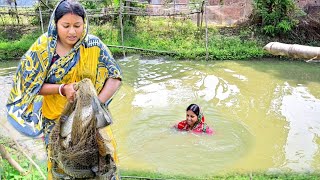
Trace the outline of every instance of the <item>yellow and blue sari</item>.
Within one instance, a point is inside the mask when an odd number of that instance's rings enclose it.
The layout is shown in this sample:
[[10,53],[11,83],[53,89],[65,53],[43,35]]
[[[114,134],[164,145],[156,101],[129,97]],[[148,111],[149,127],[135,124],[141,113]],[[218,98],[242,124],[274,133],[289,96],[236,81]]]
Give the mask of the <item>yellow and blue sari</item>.
[[[58,119],[66,102],[66,98],[59,95],[48,95],[44,96],[38,95],[41,88],[44,83],[55,83],[57,84],[77,82],[84,78],[90,78],[99,94],[104,85],[105,81],[109,78],[117,78],[122,79],[122,73],[120,67],[113,58],[109,50],[99,38],[88,34],[88,23],[86,13],[84,20],[84,30],[82,35],[78,42],[74,45],[73,49],[65,56],[52,63],[51,62],[54,55],[58,37],[56,26],[54,19],[55,9],[52,14],[47,32],[39,37],[37,40],[24,55],[21,60],[13,79],[13,87],[6,105],[8,121],[20,132],[26,135],[34,137],[42,134],[42,116],[54,120]],[[62,2],[61,0],[56,7]]]

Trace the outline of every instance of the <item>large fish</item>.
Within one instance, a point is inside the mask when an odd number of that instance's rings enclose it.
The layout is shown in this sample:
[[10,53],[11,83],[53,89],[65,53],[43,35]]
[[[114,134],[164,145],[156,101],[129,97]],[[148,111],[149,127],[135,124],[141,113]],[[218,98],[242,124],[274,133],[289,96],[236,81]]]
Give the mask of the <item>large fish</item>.
[[[110,138],[106,134],[102,132],[102,129],[112,123],[111,115],[104,105],[99,100],[95,89],[90,79],[86,78],[75,85],[76,93],[75,101],[72,103],[67,103],[59,121],[53,129],[50,136],[50,142],[49,147],[51,151],[54,164],[53,173],[57,178],[62,178],[59,176],[66,176],[74,178],[79,178],[112,177],[116,170],[116,167],[113,158],[113,147],[111,144]],[[59,174],[55,169],[59,168],[63,170],[65,174]]]
[[[89,101],[85,103],[77,100],[76,101],[78,104],[69,104],[69,109],[68,106],[61,118],[62,123],[60,135],[65,138],[66,137],[70,134],[71,134],[72,126],[74,118],[76,112],[81,112],[80,117],[84,122],[82,123],[88,123],[87,119],[88,120],[93,118],[92,117],[94,114],[97,120],[97,128],[101,128],[106,126],[112,123],[111,115],[104,105],[101,103],[97,97],[96,92],[89,91],[87,92],[92,92],[86,95],[88,96],[92,96]],[[84,79],[82,83],[86,84],[88,79]],[[74,88],[79,88],[80,84],[79,84]],[[77,93],[80,93],[79,89]],[[82,95],[83,96],[86,94]],[[75,105],[76,107],[73,106]]]

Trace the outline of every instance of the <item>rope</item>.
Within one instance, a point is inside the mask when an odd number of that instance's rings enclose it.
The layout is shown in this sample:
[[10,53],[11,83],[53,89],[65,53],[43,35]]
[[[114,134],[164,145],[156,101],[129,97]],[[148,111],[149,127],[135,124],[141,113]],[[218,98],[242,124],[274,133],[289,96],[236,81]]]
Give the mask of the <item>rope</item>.
[[131,49],[145,51],[155,52],[159,53],[174,54],[178,54],[177,52],[167,51],[162,51],[149,49],[139,48],[132,47],[126,46],[109,45],[108,45],[107,45],[108,47],[119,48]]

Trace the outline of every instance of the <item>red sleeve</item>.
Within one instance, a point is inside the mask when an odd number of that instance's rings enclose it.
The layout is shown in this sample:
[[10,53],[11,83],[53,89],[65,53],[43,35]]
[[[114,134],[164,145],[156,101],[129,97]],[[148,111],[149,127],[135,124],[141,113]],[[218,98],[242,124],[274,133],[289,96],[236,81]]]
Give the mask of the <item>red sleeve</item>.
[[176,125],[175,126],[176,128],[181,130],[185,128],[186,124],[187,126],[186,120],[180,122]]

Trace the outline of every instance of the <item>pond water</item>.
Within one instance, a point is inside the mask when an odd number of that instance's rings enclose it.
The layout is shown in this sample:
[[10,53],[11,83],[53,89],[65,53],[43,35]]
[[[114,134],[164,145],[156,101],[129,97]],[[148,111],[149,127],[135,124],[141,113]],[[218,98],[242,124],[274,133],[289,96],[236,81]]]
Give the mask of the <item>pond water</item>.
[[[320,64],[309,64],[304,62],[292,61],[261,60],[243,61],[177,61],[160,58],[146,59],[139,56],[132,56],[118,60],[124,74],[123,85],[110,105],[110,110],[114,119],[113,130],[117,143],[121,169],[140,170],[147,170],[170,174],[180,174],[199,175],[240,172],[274,171],[311,172],[320,171]],[[197,103],[202,107],[208,125],[216,131],[215,136],[201,135],[184,132],[178,132],[171,127],[185,118],[185,108],[192,103]],[[11,81],[17,62],[0,63],[0,74],[3,90],[0,98],[3,102],[7,99]],[[2,109],[0,117],[5,117]],[[2,118],[0,122],[4,123],[6,119]],[[0,107],[4,110],[4,103]]]

